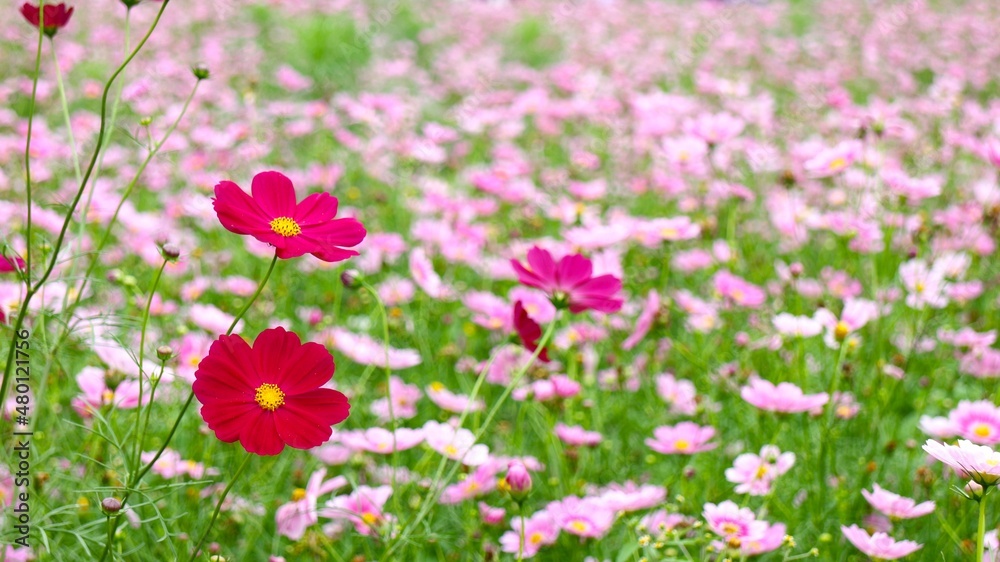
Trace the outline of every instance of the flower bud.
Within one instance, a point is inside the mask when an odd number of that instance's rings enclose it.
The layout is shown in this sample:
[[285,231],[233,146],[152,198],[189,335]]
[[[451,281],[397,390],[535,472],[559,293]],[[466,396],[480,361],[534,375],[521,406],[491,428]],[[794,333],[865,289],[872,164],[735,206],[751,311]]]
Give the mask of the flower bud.
[[108,497],[101,501],[101,508],[104,513],[108,515],[113,515],[117,513],[122,509],[122,505],[121,501],[116,498],[112,497]]
[[164,258],[170,261],[175,261],[179,258],[180,254],[180,249],[175,245],[170,243],[166,243],[161,246],[161,250]]
[[202,65],[197,65],[192,67],[192,71],[197,80],[201,81],[209,78],[210,74],[209,70],[206,66]]
[[173,350],[170,346],[164,345],[160,346],[156,349],[156,353],[159,360],[164,361],[168,360],[173,354]]
[[505,488],[511,497],[517,502],[523,501],[528,495],[532,488],[532,480],[530,474],[525,466],[522,462],[516,460],[509,463],[507,474],[504,480]]
[[978,501],[982,499],[984,495],[984,488],[979,484],[970,480],[962,490],[963,494],[969,499]]
[[359,271],[352,269],[343,272],[340,277],[342,284],[347,288],[351,289],[359,287],[363,276]]

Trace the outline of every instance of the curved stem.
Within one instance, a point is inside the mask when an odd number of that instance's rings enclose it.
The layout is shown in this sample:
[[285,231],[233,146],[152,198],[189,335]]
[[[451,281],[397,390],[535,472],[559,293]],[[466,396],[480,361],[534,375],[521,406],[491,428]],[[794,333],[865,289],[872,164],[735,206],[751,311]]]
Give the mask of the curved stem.
[[[139,389],[137,414],[137,422],[141,421],[144,374],[143,370],[144,362],[145,343],[152,300],[165,268],[169,260],[164,258],[160,267],[157,271],[151,286],[149,292],[143,312],[138,357],[139,381]],[[141,432],[134,441],[133,466],[138,466],[141,447],[144,435]],[[153,404],[151,399],[147,410],[152,408]]]
[[190,556],[189,562],[194,561],[208,536],[221,510],[222,504],[230,491],[247,466],[253,454],[248,452],[238,469],[231,480],[222,493],[220,497],[208,526],[205,530]]
[[[389,365],[389,329],[388,318],[384,304],[375,289],[365,281],[361,280],[361,286],[369,292],[377,303],[383,323],[383,342],[388,409],[392,434],[392,449],[390,461],[391,465],[390,484],[393,490],[396,490],[397,450],[396,423],[391,387],[391,369]],[[393,494],[394,511],[399,512],[399,494]]]
[[[29,280],[28,289],[20,305],[15,325],[19,327],[23,325],[25,315],[32,298],[40,289],[52,273],[58,260],[59,253],[76,210],[92,174],[103,145],[102,141],[107,128],[107,99],[114,82],[143,47],[157,26],[169,2],[163,1],[147,33],[131,53],[111,76],[105,85],[101,103],[101,120],[98,135],[98,141],[85,174],[70,205],[56,241],[51,250],[52,256],[42,276],[32,285]],[[8,385],[12,370],[14,353],[9,353],[2,382],[0,382],[0,404],[5,403]],[[17,331],[12,337],[12,349],[15,342]],[[29,202],[29,214],[31,207]]]
[[227,331],[226,336],[231,335],[239,321],[250,308],[261,293],[264,287],[268,281],[278,259],[277,250],[264,277],[258,285],[257,289],[248,301],[236,316]]
[[79,157],[72,127],[71,117],[65,92],[62,74],[56,50],[56,43],[54,37],[50,42],[56,74],[57,83],[57,87],[59,94],[68,136],[70,148],[72,152],[72,156],[75,178],[78,183],[81,181],[82,177],[79,160]]

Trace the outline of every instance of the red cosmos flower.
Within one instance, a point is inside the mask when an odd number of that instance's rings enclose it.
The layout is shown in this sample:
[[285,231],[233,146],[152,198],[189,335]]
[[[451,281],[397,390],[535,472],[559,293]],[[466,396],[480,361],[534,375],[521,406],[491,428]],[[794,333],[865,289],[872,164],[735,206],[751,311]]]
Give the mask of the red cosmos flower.
[[277,248],[277,257],[284,259],[293,258],[309,253],[324,261],[337,262],[358,255],[357,251],[345,249],[360,244],[367,232],[360,222],[352,218],[335,219],[339,200],[327,193],[311,194],[297,204],[294,188],[290,179],[279,172],[267,171],[257,174],[252,181],[252,197],[231,181],[221,181],[215,188],[214,207],[223,226],[233,233],[252,236]]
[[545,291],[556,306],[560,308],[568,307],[572,313],[577,313],[590,309],[606,313],[613,313],[621,309],[624,301],[616,296],[622,286],[620,279],[608,274],[593,278],[592,262],[584,256],[577,254],[564,256],[557,264],[549,252],[535,246],[527,252],[527,268],[516,260],[510,260],[521,283]]
[[[534,352],[537,348],[539,340],[543,334],[540,325],[529,316],[520,301],[516,301],[514,306],[513,317],[514,326],[525,347],[530,351]],[[544,362],[549,362],[549,359],[546,348],[543,348],[537,357]]]
[[[67,9],[64,3],[57,4],[59,5],[50,4],[44,5],[44,33],[51,38],[60,29],[67,25],[74,10],[73,6]],[[40,24],[40,11],[38,7],[28,3],[24,3],[20,10],[25,19],[37,28]]]
[[202,404],[201,415],[220,440],[226,442],[238,441],[249,452],[261,455],[277,455],[286,445],[300,449],[308,449],[326,442],[332,434],[331,426],[348,418],[350,405],[345,395],[335,390],[321,387],[331,379],[335,369],[333,357],[322,345],[310,342],[303,344],[295,333],[278,327],[262,331],[250,347],[240,336],[220,336],[212,345],[207,356],[202,359],[196,372],[192,390]]
[[13,272],[21,270],[25,267],[25,263],[23,259],[15,257],[13,262],[2,256],[0,256],[0,273],[4,273]]

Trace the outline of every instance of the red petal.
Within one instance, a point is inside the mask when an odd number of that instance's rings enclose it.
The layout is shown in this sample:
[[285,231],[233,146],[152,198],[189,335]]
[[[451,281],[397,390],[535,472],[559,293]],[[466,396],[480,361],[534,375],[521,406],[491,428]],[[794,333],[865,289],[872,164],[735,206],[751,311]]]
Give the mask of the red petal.
[[336,215],[338,208],[338,200],[327,193],[316,193],[306,197],[303,201],[298,204],[293,219],[301,226],[320,224],[333,220]]
[[250,234],[263,230],[270,230],[270,221],[272,217],[266,215],[256,201],[247,194],[236,184],[230,181],[221,181],[215,187],[215,197],[213,204],[220,221],[226,229],[237,234]]
[[282,327],[277,327],[264,330],[258,335],[253,344],[253,360],[260,374],[262,383],[272,383],[281,386],[280,382],[284,377],[284,370],[288,360],[298,354],[302,344],[300,338],[296,333],[287,331]]
[[248,416],[246,425],[242,428],[239,441],[248,452],[264,456],[277,455],[284,449],[285,444],[276,430],[274,415],[259,408],[257,416]]
[[238,440],[244,428],[250,418],[263,410],[254,402],[246,403],[214,403],[202,405],[201,415],[211,430],[215,431],[218,439],[225,442],[232,442]]
[[296,194],[291,180],[281,173],[274,171],[259,172],[253,179],[251,189],[254,200],[259,204],[261,209],[271,217],[285,217],[294,218],[296,211]]
[[318,446],[328,440],[333,432],[331,426],[342,421],[348,417],[350,408],[347,398],[341,393],[331,389],[321,388],[310,392],[287,398],[285,404],[273,412],[278,434],[290,447],[306,449]]

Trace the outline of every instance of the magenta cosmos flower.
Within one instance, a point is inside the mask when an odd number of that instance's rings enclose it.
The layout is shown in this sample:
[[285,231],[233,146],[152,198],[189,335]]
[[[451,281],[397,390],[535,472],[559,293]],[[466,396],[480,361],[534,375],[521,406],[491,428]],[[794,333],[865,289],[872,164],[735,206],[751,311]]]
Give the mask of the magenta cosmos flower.
[[654,438],[646,438],[645,443],[653,450],[663,454],[684,454],[688,455],[710,450],[716,447],[718,443],[708,443],[716,434],[715,428],[708,426],[703,427],[691,422],[682,422],[674,426],[659,426],[654,431]]
[[949,445],[932,440],[927,440],[923,448],[928,454],[984,487],[992,486],[1000,480],[1000,453],[987,446],[978,445],[966,440],[959,440],[957,446]]
[[856,525],[850,527],[842,526],[841,529],[845,537],[860,550],[870,557],[881,560],[892,560],[904,557],[920,549],[923,546],[913,541],[897,541],[890,537],[886,533],[878,532],[870,536],[867,532]]
[[251,346],[239,336],[220,336],[212,345],[207,356],[200,362],[193,385],[193,392],[202,404],[201,415],[220,440],[226,442],[238,441],[249,452],[261,455],[277,455],[287,446],[307,450],[320,445],[332,436],[332,426],[348,418],[350,405],[342,393],[322,386],[330,381],[335,369],[333,358],[326,348],[316,343],[302,343],[296,334],[278,327],[263,331]]
[[268,171],[257,174],[252,181],[252,196],[247,194],[236,184],[230,181],[223,181],[215,186],[214,207],[222,225],[233,233],[252,236],[275,247],[278,258],[289,259],[309,253],[324,261],[331,262],[341,261],[357,255],[357,251],[346,249],[357,245],[365,238],[366,230],[360,222],[352,218],[334,219],[338,209],[338,200],[327,193],[311,194],[297,204],[294,188],[290,179],[279,172]]
[[55,35],[58,30],[68,25],[70,19],[74,10],[73,6],[68,8],[65,3],[44,5],[44,9],[40,10],[38,6],[28,3],[24,3],[20,10],[25,19],[36,28],[43,24],[40,17],[44,15],[44,33],[51,38]]
[[579,313],[589,309],[605,313],[619,312],[623,304],[623,300],[617,296],[622,287],[621,280],[609,274],[593,277],[593,266],[591,260],[579,254],[565,255],[557,263],[549,252],[536,246],[527,252],[527,266],[523,265],[517,260],[510,260],[521,284],[545,291],[557,307],[568,307],[572,313]]
[[23,270],[25,266],[24,260],[16,256],[13,261],[10,260],[0,255],[0,273],[17,272],[15,271]]

